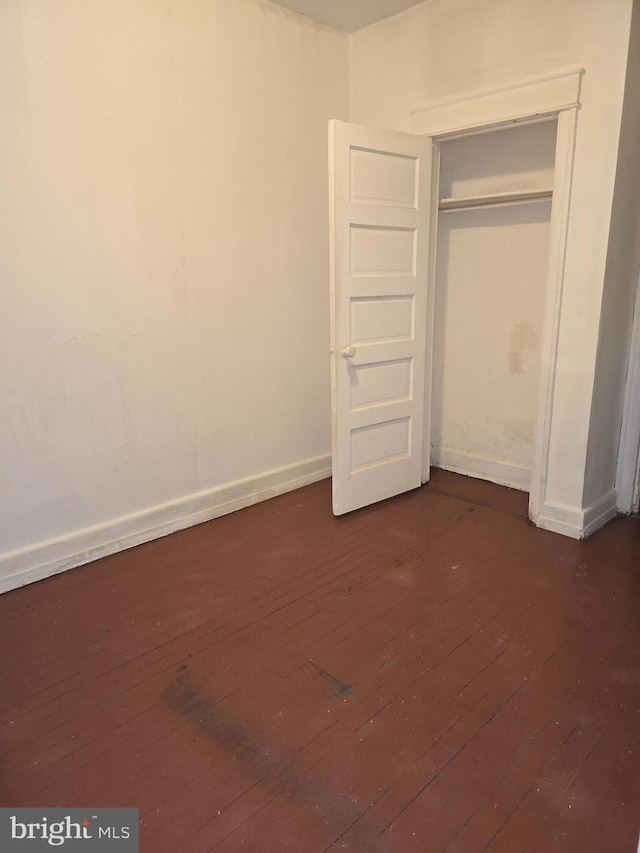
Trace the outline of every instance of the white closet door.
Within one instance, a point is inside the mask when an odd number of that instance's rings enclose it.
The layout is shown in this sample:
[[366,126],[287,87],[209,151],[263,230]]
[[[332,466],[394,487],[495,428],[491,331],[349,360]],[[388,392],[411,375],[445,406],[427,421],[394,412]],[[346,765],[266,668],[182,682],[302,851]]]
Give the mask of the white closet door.
[[427,280],[432,142],[427,138],[334,121],[330,123],[331,305],[333,493],[333,511],[337,516],[420,486],[422,469],[427,317]]

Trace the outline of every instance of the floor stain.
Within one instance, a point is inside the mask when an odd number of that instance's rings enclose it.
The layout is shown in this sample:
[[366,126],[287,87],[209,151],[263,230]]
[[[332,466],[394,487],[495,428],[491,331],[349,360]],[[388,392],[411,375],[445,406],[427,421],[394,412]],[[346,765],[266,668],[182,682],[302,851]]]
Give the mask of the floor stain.
[[[164,691],[163,698],[170,710],[220,747],[252,782],[268,792],[271,796],[289,799],[300,805],[310,800],[324,817],[320,821],[338,841],[347,827],[351,827],[355,844],[362,838],[362,847],[369,853],[390,853],[387,839],[380,833],[384,831],[367,816],[367,804],[350,795],[336,791],[301,766],[295,752],[291,753],[266,734],[222,705],[222,701],[205,693],[191,676],[180,671]],[[321,675],[331,681],[338,690],[337,695],[344,696],[354,693],[352,686],[339,681],[312,661],[308,661]]]
[[312,660],[307,659],[307,662],[322,676],[326,678],[335,686],[337,691],[334,695],[336,696],[343,697],[351,695],[354,693],[354,689],[352,685],[341,681],[322,668]]

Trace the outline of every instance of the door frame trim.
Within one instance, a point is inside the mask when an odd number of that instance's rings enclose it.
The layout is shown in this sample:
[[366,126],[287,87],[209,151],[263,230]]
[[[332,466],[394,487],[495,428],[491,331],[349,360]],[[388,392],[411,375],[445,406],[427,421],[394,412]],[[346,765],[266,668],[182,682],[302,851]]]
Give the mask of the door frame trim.
[[[507,87],[481,91],[469,97],[419,107],[412,111],[414,133],[430,137],[437,150],[442,141],[490,132],[516,125],[542,121],[558,120],[550,229],[550,245],[541,348],[541,364],[538,409],[535,428],[529,504],[529,516],[533,522],[547,526],[547,490],[554,396],[558,363],[558,347],[566,262],[567,242],[581,84],[584,68],[573,68],[532,80],[517,81]],[[433,349],[433,309],[435,302],[435,260],[439,188],[439,156],[434,150],[434,179],[432,183],[432,221],[430,238],[429,317],[425,425],[423,448],[423,482],[428,481],[431,451],[430,420]]]

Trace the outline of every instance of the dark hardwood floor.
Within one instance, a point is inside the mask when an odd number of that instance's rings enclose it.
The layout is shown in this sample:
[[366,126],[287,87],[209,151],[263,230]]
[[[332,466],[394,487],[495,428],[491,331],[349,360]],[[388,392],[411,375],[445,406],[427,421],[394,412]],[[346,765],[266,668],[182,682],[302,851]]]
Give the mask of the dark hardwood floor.
[[640,520],[616,519],[584,543],[535,529],[526,520],[527,495],[437,470],[430,486],[338,520],[331,516],[329,480],[1,596],[0,803],[5,806],[139,806],[142,853],[362,851],[368,853],[519,853],[622,853],[635,851],[640,823]]

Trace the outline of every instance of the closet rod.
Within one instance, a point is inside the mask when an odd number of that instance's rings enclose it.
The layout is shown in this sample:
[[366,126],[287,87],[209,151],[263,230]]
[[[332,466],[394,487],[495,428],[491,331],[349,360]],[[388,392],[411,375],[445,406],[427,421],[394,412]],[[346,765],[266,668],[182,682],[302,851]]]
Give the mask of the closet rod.
[[477,209],[494,206],[546,201],[552,197],[552,188],[529,190],[462,197],[442,198],[439,202],[439,210],[448,211],[467,209]]

